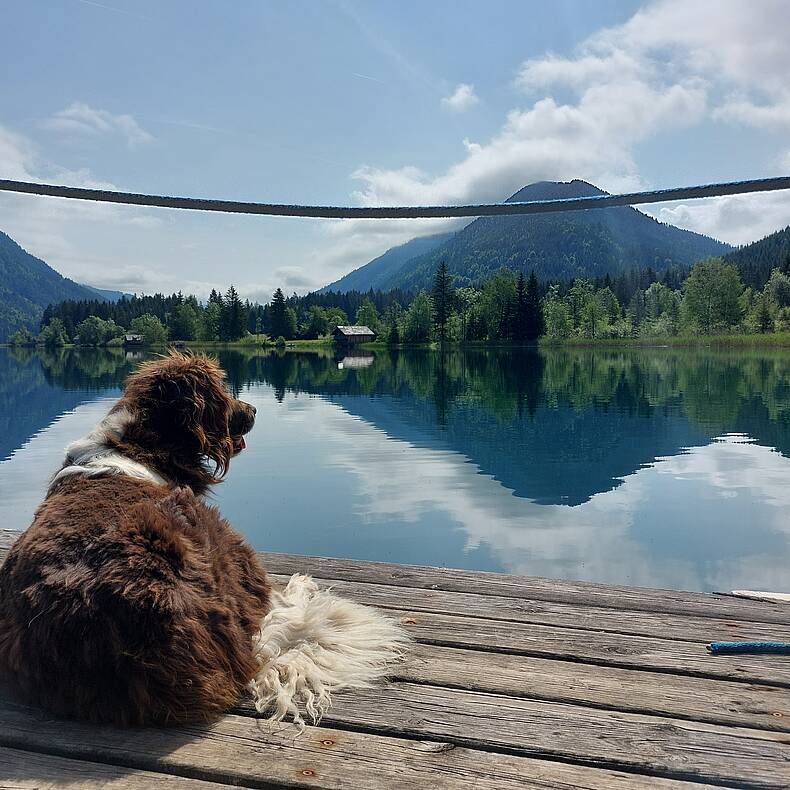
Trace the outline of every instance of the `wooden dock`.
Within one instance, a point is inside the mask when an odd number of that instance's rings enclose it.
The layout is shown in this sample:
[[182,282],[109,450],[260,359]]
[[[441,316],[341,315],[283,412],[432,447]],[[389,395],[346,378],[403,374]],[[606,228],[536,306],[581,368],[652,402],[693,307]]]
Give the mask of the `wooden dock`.
[[264,553],[261,560],[277,579],[305,571],[349,598],[387,609],[405,625],[417,641],[391,681],[380,689],[339,695],[320,727],[310,727],[298,738],[292,726],[273,732],[263,725],[246,699],[214,725],[166,729],[112,729],[63,721],[0,697],[0,788],[184,788],[194,790],[223,787],[436,790],[467,787],[481,790],[653,788],[675,790],[720,786],[742,788],[790,788],[790,656],[709,656],[704,644],[717,639],[768,639],[790,641],[790,605],[736,599],[730,596],[620,587],[496,574]]

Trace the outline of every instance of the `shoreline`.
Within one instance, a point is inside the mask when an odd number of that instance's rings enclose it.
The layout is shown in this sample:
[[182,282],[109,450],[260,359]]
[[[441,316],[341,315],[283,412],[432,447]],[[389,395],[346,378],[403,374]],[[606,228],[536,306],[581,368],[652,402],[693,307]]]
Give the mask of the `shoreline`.
[[[777,349],[790,348],[790,332],[759,335],[749,334],[623,338],[586,338],[576,337],[557,339],[541,338],[535,342],[523,344],[479,341],[465,342],[445,342],[443,347],[456,349],[483,349],[564,348],[652,348]],[[110,351],[161,351],[170,348],[248,350],[265,350],[336,349],[331,337],[315,339],[295,339],[286,341],[285,346],[278,346],[272,341],[247,339],[229,342],[221,341],[174,341],[170,343],[129,347],[119,346],[83,346],[72,344],[50,347],[35,345],[19,346],[0,342],[0,348],[13,348],[33,350],[83,349],[87,350],[100,349]],[[388,344],[382,340],[342,349],[346,351],[357,349],[372,351],[417,349],[424,350],[440,350],[443,346],[440,342]]]

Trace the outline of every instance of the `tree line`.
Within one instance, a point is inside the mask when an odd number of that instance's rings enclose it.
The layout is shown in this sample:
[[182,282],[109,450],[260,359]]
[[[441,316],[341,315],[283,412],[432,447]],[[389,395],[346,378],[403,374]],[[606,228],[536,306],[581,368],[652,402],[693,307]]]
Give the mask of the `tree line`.
[[438,342],[477,342],[527,344],[539,339],[667,337],[684,334],[768,333],[790,331],[790,278],[787,264],[773,269],[762,287],[745,286],[736,265],[720,258],[709,258],[688,270],[670,269],[659,277],[651,268],[591,280],[580,278],[563,283],[539,283],[534,271],[527,277],[504,267],[479,287],[456,287],[444,263],[439,264],[431,289],[413,293],[402,291],[337,294],[333,292],[286,297],[279,287],[267,305],[243,301],[232,284],[223,294],[213,289],[206,303],[182,294],[125,297],[117,302],[68,300],[46,308],[38,337],[23,328],[10,338],[10,344],[56,346],[72,342],[90,346],[122,345],[124,334],[141,335],[147,344],[156,345],[171,341],[235,342],[240,340],[313,339],[329,336],[336,326],[354,323],[369,326],[381,340],[393,345]]

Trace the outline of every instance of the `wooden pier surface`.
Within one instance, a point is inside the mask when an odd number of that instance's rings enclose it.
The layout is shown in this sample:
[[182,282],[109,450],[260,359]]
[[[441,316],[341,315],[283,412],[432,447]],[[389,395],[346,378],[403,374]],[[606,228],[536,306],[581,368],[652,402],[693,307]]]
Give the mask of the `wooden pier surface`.
[[[674,790],[719,786],[741,788],[790,788],[790,656],[709,656],[704,645],[718,639],[766,639],[790,641],[790,605],[743,600],[721,595],[621,587],[497,574],[263,553],[262,562],[281,581],[294,572],[311,573],[318,581],[355,600],[387,609],[411,632],[416,642],[390,682],[379,689],[339,695],[320,727],[310,727],[298,738],[292,726],[273,732],[260,722],[246,699],[212,726],[124,730],[66,722],[0,697],[0,788],[182,788],[197,790],[222,787],[441,790],[445,788],[630,790],[645,787]],[[0,538],[0,559],[11,540]]]

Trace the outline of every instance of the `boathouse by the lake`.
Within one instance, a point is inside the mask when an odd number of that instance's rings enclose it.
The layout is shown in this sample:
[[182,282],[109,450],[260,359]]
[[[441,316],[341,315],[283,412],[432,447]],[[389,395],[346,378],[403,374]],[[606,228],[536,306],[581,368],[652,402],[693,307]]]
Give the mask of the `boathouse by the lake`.
[[347,346],[356,345],[362,343],[375,341],[376,333],[368,327],[363,325],[354,325],[350,326],[337,326],[333,333],[334,342],[340,345]]
[[126,348],[133,347],[141,347],[145,345],[145,339],[143,335],[139,334],[125,334],[123,342],[123,346]]

